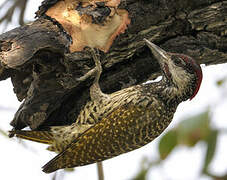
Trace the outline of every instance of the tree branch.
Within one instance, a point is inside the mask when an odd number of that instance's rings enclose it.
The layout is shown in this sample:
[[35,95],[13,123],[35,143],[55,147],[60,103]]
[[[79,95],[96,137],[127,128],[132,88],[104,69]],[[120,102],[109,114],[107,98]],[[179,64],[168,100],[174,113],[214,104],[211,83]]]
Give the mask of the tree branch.
[[[195,58],[199,64],[207,64],[205,65],[227,63],[227,1],[217,0],[186,0],[168,1],[164,0],[154,1],[148,1],[128,0],[122,2],[120,6],[128,11],[131,19],[128,31],[116,38],[109,52],[105,54],[101,52],[101,62],[103,67],[103,71],[101,79],[101,86],[104,92],[109,93],[136,84],[143,82],[151,78],[157,77],[159,70],[158,64],[144,43],[142,38],[147,38],[168,51],[187,54]],[[41,18],[30,24],[20,27],[0,35],[0,79],[2,80],[11,77],[15,93],[20,101],[24,100],[11,123],[17,130],[29,125],[33,129],[40,128],[47,125],[56,125],[71,124],[78,115],[82,106],[89,100],[89,88],[92,82],[91,77],[82,83],[76,80],[94,67],[94,65],[88,52],[69,53],[68,48],[71,42],[69,37],[64,32],[59,24],[48,19]]]
[[98,180],[104,180],[104,174],[103,167],[103,163],[102,162],[98,162],[97,164],[98,176]]
[[[24,25],[25,24],[24,19],[25,11],[27,3],[27,0],[14,0],[13,4],[8,9],[4,16],[0,18],[0,22],[1,24],[4,20],[6,23],[6,27],[7,25],[11,20],[12,22],[12,19],[13,15],[18,8],[20,9],[19,18],[19,23],[20,25]],[[0,9],[7,8],[7,4],[8,6],[9,1],[6,0],[1,4]]]

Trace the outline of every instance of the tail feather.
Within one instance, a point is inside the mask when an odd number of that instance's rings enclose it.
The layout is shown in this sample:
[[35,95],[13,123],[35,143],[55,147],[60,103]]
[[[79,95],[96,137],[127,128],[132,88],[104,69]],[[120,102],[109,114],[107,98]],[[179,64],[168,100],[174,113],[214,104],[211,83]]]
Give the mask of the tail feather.
[[11,130],[13,131],[9,131],[10,135],[11,138],[13,135],[17,135],[15,136],[23,139],[24,139],[33,141],[46,144],[52,144],[53,142],[53,134],[51,132],[47,131],[34,131],[18,130]]
[[42,167],[42,171],[46,173],[51,173],[59,169],[58,165],[59,164],[54,161],[60,156],[55,156],[53,159],[48,162]]

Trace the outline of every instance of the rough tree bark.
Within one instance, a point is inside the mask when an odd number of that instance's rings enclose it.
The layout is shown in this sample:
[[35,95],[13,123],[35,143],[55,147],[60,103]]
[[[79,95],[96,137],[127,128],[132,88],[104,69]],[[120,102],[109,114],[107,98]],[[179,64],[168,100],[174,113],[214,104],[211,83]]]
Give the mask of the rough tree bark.
[[[227,1],[223,0],[131,0],[126,0],[121,2],[120,7],[128,11],[131,19],[131,23],[125,33],[117,37],[109,52],[105,54],[100,51],[101,61],[104,71],[101,78],[101,87],[105,93],[109,93],[156,77],[159,73],[159,67],[156,60],[152,56],[147,47],[144,46],[143,38],[147,38],[168,51],[187,54],[195,58],[198,63],[207,65],[225,63],[227,62]],[[92,82],[92,77],[83,82],[79,82],[75,79],[83,75],[94,67],[94,63],[87,51],[70,54],[68,50],[70,39],[55,23],[47,19],[41,18],[30,24],[15,29],[0,35],[0,80],[11,78],[18,100],[23,101],[10,125],[18,129],[28,126],[33,129],[39,129],[48,125],[58,125],[69,124],[73,122],[77,116],[81,108],[89,99],[89,87]]]

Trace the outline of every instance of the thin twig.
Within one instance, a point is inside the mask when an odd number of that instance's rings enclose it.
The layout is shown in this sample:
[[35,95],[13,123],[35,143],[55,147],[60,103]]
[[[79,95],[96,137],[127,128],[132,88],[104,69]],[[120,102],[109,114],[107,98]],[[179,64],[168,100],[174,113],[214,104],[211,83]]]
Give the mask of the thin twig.
[[98,162],[97,164],[98,176],[98,180],[104,180],[104,175],[103,166],[102,162]]

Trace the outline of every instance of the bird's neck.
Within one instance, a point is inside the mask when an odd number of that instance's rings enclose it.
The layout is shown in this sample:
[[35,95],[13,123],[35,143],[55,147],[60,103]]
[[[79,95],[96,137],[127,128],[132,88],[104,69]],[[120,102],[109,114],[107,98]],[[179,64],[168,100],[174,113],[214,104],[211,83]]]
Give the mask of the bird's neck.
[[179,82],[177,83],[173,81],[168,80],[164,75],[162,79],[159,83],[159,87],[162,87],[159,92],[160,92],[160,97],[164,99],[168,104],[174,104],[178,105],[180,103],[189,99],[192,95],[194,91],[193,81],[192,79],[184,80],[184,82]]

